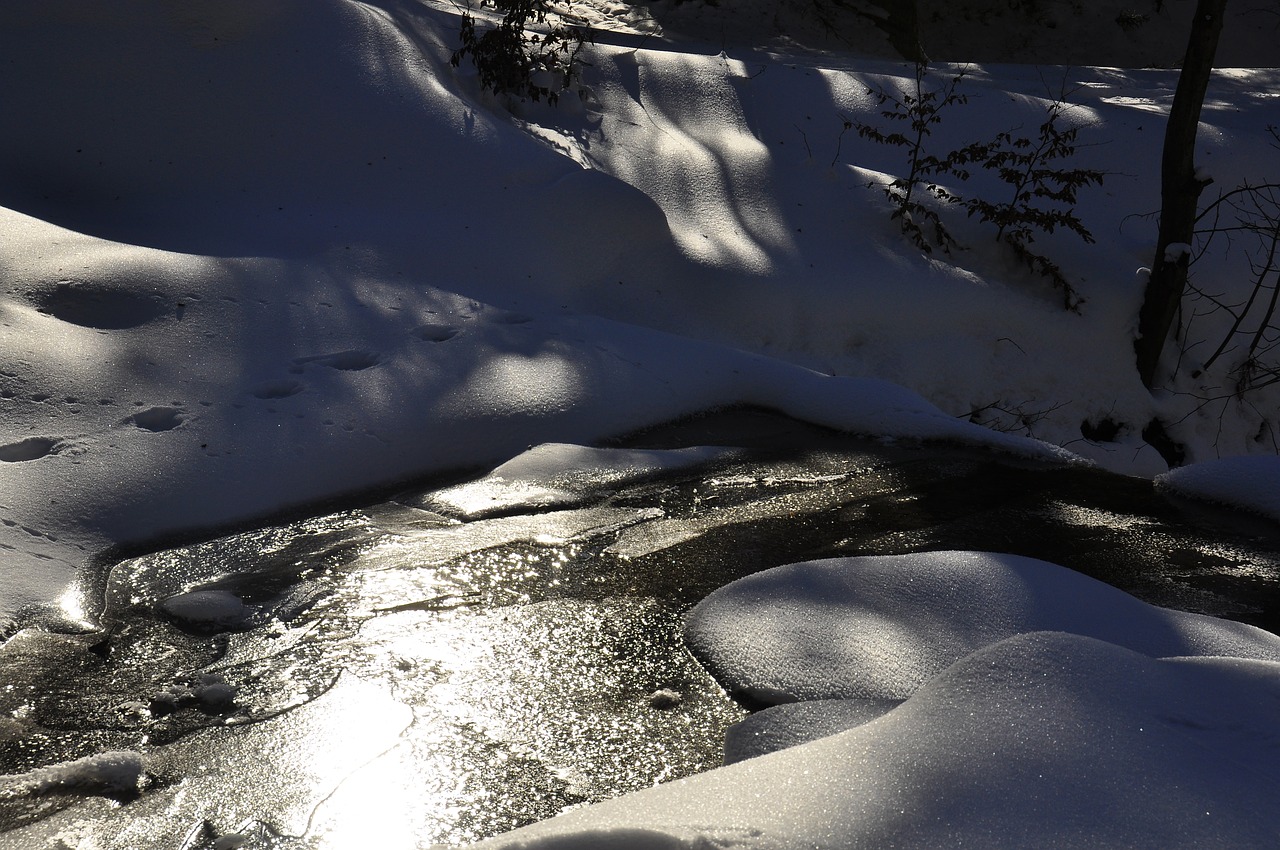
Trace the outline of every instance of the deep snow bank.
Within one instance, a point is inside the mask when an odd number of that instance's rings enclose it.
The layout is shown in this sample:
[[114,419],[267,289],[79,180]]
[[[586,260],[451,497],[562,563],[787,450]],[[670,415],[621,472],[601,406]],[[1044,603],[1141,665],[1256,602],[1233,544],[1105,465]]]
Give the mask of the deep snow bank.
[[[714,270],[683,257],[658,205],[633,185],[573,161],[474,99],[474,85],[447,64],[457,18],[409,3],[202,2],[183,6],[136,0],[107,9],[77,0],[17,1],[0,9],[0,79],[13,132],[0,139],[0,208],[4,374],[0,376],[0,487],[4,494],[4,613],[51,605],[86,562],[107,546],[245,520],[445,469],[495,463],[548,440],[584,442],[720,405],[752,402],[860,433],[967,440],[1043,457],[1068,458],[1065,452],[954,420],[909,391],[884,381],[835,379],[696,339],[655,333],[631,322],[698,328],[700,320],[653,291],[691,289]],[[69,596],[57,602],[65,619],[81,619],[99,603]],[[588,315],[591,310],[630,321],[622,325]],[[722,285],[688,304],[731,292]]]

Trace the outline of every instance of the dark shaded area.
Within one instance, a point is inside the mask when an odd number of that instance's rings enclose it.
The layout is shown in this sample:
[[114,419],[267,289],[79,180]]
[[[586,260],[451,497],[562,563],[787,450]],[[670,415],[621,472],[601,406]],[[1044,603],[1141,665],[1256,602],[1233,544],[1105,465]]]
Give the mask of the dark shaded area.
[[38,311],[74,325],[102,330],[128,329],[143,325],[169,313],[171,308],[164,298],[135,291],[73,281],[62,281],[49,290],[32,293],[31,300]]
[[1143,439],[1156,450],[1170,467],[1176,467],[1182,465],[1185,457],[1185,448],[1174,440],[1168,433],[1163,422],[1158,419],[1153,419],[1143,428],[1142,435]]
[[45,456],[56,450],[57,440],[45,437],[30,437],[17,442],[0,446],[0,462],[24,462],[34,460]]
[[1114,442],[1125,426],[1109,417],[1105,417],[1097,421],[1084,420],[1081,425],[1081,435],[1087,440],[1095,442]]

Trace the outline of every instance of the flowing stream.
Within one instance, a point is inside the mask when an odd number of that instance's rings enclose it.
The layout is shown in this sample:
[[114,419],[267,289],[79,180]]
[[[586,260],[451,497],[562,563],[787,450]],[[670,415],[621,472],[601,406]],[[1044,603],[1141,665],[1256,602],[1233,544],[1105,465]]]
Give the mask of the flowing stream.
[[[144,555],[117,563],[93,591],[105,599],[101,631],[85,634],[20,631],[0,654],[0,848],[268,848],[413,847],[466,843],[585,804],[719,765],[725,728],[745,716],[683,648],[681,615],[708,592],[738,577],[779,564],[821,557],[950,549],[1002,551],[1044,558],[1095,576],[1156,604],[1230,617],[1280,631],[1280,534],[1275,524],[1159,497],[1148,482],[1084,469],[1034,467],[958,448],[899,446],[838,435],[762,412],[735,410],[627,439],[627,449],[736,445],[737,451],[708,452],[689,468],[628,479],[580,469],[554,500],[513,498],[460,516],[446,486],[405,493],[385,501]],[[103,752],[135,754],[136,776],[100,760]],[[39,768],[84,758],[81,768],[48,775]]]

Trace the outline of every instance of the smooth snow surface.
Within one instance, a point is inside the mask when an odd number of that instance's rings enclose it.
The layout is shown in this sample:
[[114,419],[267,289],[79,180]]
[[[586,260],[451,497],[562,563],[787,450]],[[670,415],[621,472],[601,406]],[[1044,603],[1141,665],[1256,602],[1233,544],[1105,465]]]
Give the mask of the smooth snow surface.
[[1156,477],[1155,484],[1160,489],[1177,494],[1242,509],[1280,522],[1280,457],[1234,457],[1202,462],[1175,469]]
[[1152,657],[1222,655],[1280,662],[1280,637],[1246,624],[1152,606],[1108,585],[1061,566],[1026,557],[974,552],[930,552],[905,555],[831,559],[783,566],[740,579],[708,595],[686,618],[686,638],[693,651],[729,691],[766,703],[842,698],[904,699],[952,663],[986,645],[1029,631],[1064,631],[1110,642]]
[[484,848],[655,850],[732,846],[751,850],[974,847],[1260,848],[1275,846],[1280,839],[1280,742],[1276,734],[1280,695],[1280,663],[1217,657],[1160,660],[1082,635],[1034,631],[986,646],[943,671],[892,712],[847,732],[575,811],[478,845]]

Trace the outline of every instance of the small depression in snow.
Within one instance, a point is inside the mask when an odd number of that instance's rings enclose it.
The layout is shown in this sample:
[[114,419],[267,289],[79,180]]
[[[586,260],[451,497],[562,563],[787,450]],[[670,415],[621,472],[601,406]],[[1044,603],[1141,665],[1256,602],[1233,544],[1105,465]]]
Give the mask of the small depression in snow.
[[294,370],[300,370],[308,364],[316,364],[342,371],[358,371],[374,367],[382,361],[382,357],[378,352],[356,349],[328,354],[297,358],[294,361]]
[[37,310],[65,322],[84,327],[102,330],[128,329],[146,324],[170,312],[172,306],[160,295],[150,295],[128,289],[120,289],[99,284],[73,281],[61,281],[50,289],[32,293],[31,298]]
[[429,342],[444,342],[456,337],[461,330],[456,325],[442,323],[426,323],[413,329],[412,334],[418,339]]
[[305,388],[304,383],[294,380],[284,379],[280,380],[265,381],[258,384],[251,390],[251,394],[257,398],[265,400],[273,400],[287,398],[302,392]]
[[143,430],[154,432],[161,432],[171,430],[182,424],[186,417],[183,411],[177,408],[165,406],[156,406],[139,411],[129,417],[124,421]]
[[38,459],[54,452],[58,446],[58,440],[46,437],[31,437],[16,442],[0,445],[0,462],[24,462]]

